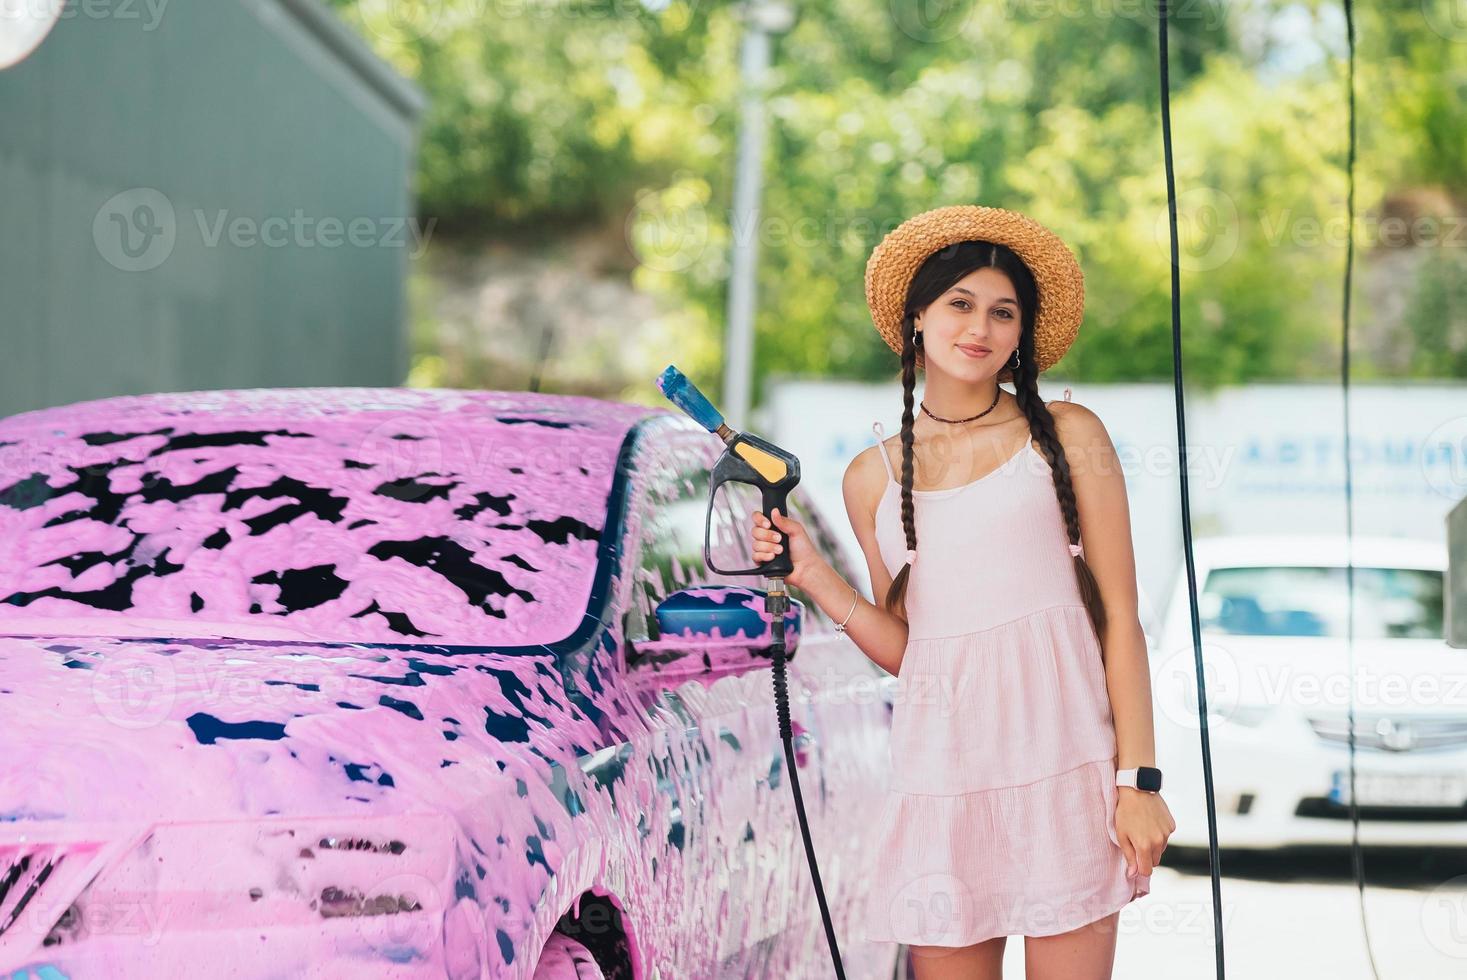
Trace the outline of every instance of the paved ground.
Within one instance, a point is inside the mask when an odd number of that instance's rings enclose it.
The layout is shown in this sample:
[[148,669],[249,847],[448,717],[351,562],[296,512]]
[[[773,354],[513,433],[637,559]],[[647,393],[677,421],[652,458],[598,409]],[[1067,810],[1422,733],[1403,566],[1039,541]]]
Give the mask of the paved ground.
[[[1362,926],[1359,896],[1351,876],[1348,851],[1297,856],[1249,856],[1223,852],[1221,888],[1227,976],[1239,980],[1373,980]],[[1459,980],[1467,975],[1467,860],[1419,851],[1397,852],[1366,850],[1365,908],[1379,980]],[[1154,869],[1151,894],[1127,907],[1122,914],[1114,980],[1204,980],[1215,976],[1211,886],[1204,855],[1202,865],[1164,866]],[[1005,958],[1005,980],[1023,980],[1023,939],[1011,936]]]

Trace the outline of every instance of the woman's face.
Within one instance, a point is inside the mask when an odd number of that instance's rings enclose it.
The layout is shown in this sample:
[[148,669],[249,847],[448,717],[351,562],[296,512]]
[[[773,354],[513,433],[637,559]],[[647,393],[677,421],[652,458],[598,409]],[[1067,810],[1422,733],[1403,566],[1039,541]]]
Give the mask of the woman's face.
[[916,326],[920,329],[926,369],[930,372],[935,368],[960,380],[979,381],[997,374],[1011,358],[1018,345],[1022,329],[1017,293],[1007,275],[996,268],[985,267],[976,270],[957,282],[916,316]]

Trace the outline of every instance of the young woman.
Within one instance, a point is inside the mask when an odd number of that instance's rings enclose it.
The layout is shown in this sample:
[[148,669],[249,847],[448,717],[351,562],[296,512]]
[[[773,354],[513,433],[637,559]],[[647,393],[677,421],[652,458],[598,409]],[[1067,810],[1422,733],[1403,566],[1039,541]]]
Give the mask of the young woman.
[[[1083,278],[1073,255],[1059,238],[1026,215],[995,208],[960,204],[919,214],[895,229],[872,251],[866,270],[866,297],[878,332],[901,358],[904,408],[900,435],[864,450],[849,464],[842,484],[849,518],[868,563],[876,604],[868,603],[819,556],[800,523],[782,514],[753,514],[754,555],[762,563],[780,550],[776,528],[786,534],[794,571],[787,579],[820,605],[873,661],[899,678],[890,739],[892,782],[874,823],[864,939],[907,944],[920,980],[999,979],[1007,935],[1023,935],[1027,980],[1102,980],[1111,976],[1120,908],[1150,891],[1150,875],[1176,825],[1158,791],[1147,654],[1137,612],[1137,590],[1124,478],[1107,431],[1096,414],[1075,402],[1043,402],[1036,379],[1071,346],[1083,314]],[[917,370],[926,375],[919,412],[913,412]]]

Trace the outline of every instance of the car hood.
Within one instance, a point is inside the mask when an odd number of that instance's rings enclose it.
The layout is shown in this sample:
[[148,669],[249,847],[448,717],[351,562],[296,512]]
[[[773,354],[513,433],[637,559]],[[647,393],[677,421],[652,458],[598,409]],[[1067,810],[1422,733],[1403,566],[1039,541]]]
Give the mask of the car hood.
[[[411,810],[456,810],[487,794],[514,792],[514,778],[562,753],[574,764],[574,740],[586,723],[571,710],[553,657],[433,652],[288,642],[106,639],[55,637],[0,637],[0,718],[4,718],[6,762],[0,765],[0,826],[18,821],[186,821],[310,815],[380,815]],[[545,735],[530,746],[530,727]]]

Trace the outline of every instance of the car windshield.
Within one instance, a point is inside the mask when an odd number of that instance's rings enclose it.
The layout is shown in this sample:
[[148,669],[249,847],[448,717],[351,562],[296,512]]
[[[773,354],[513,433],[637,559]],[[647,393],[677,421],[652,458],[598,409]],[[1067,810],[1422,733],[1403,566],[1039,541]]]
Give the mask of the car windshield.
[[[1345,637],[1349,599],[1345,567],[1274,566],[1217,568],[1209,571],[1200,599],[1201,626],[1208,632],[1262,636]],[[1441,571],[1414,568],[1354,567],[1354,635],[1358,638],[1443,638],[1444,583]]]
[[573,633],[586,616],[619,448],[629,426],[627,413],[537,402],[531,396],[382,389],[285,389],[259,393],[220,392],[114,399],[14,416],[0,425],[0,634],[151,637],[155,636],[512,646],[554,643]]

